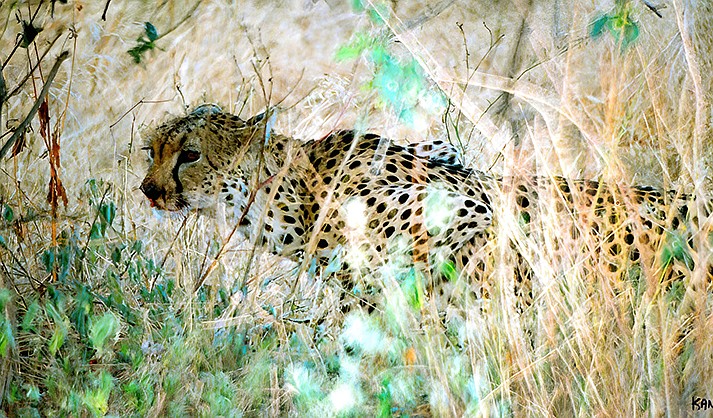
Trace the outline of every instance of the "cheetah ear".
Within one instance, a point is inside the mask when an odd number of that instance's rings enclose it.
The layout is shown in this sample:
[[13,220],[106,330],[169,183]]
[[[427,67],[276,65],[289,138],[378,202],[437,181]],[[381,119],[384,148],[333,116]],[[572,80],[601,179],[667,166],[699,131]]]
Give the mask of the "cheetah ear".
[[191,115],[203,116],[215,114],[222,113],[222,108],[216,104],[212,104],[208,103],[209,104],[203,104],[196,107],[191,113]]

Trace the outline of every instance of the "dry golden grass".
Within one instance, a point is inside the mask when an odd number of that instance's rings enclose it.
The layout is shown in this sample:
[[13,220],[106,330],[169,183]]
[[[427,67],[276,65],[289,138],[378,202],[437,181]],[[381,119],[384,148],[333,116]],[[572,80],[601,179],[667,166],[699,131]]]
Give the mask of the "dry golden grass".
[[[18,125],[32,107],[44,77],[61,51],[71,51],[49,91],[50,130],[61,135],[61,177],[69,201],[53,219],[46,198],[50,173],[47,154],[36,118],[23,153],[0,164],[0,204],[12,207],[18,220],[0,224],[3,287],[12,289],[12,303],[2,305],[17,337],[13,347],[3,359],[4,409],[9,415],[39,413],[142,415],[319,416],[326,415],[493,416],[675,416],[692,414],[691,397],[713,399],[713,303],[706,264],[710,264],[709,222],[705,205],[710,199],[713,9],[704,3],[669,2],[659,18],[641,2],[631,2],[641,35],[623,52],[610,36],[589,37],[591,21],[614,8],[614,2],[495,1],[388,2],[380,10],[381,25],[354,10],[350,2],[237,3],[185,0],[152,4],[142,1],[110,2],[106,22],[99,20],[105,3],[76,1],[56,5],[54,18],[38,2],[0,2],[0,60],[6,61],[20,29],[15,14],[25,20],[39,6],[42,29],[36,43],[15,53],[2,73],[11,91],[53,39],[59,36],[33,79],[3,105],[1,134]],[[213,102],[247,117],[279,102],[275,131],[305,139],[357,125],[405,142],[447,137],[463,148],[469,166],[509,178],[537,176],[597,179],[621,186],[636,184],[680,190],[697,196],[700,230],[694,232],[696,268],[676,285],[643,275],[622,284],[603,281],[591,230],[568,250],[554,249],[566,230],[544,209],[536,233],[524,236],[504,194],[494,237],[483,250],[491,265],[489,309],[465,305],[445,331],[434,305],[414,313],[391,283],[381,283],[386,295],[383,316],[341,315],[328,278],[307,274],[296,278],[293,264],[259,251],[252,257],[250,243],[232,243],[204,279],[209,291],[193,293],[222,244],[211,219],[192,215],[186,219],[153,212],[137,188],[148,166],[140,148],[146,128],[204,102]],[[413,125],[402,123],[365,85],[374,69],[366,60],[336,61],[334,53],[357,33],[381,33],[394,37],[393,54],[414,59],[453,104],[445,125],[441,115],[419,108]],[[119,294],[138,317],[133,322],[110,301],[94,297],[94,313],[113,311],[121,324],[109,351],[78,349],[88,340],[73,321],[64,348],[48,352],[61,319],[75,321],[70,308],[54,317],[46,302],[59,300],[47,286],[74,297],[68,306],[78,306],[77,283],[85,283],[97,296]],[[517,252],[527,255],[534,275],[535,304],[518,314],[511,284]],[[44,269],[43,253],[69,240],[61,231],[77,238],[82,255],[57,286],[57,268]],[[144,266],[135,282],[127,282],[111,257],[115,248],[136,240],[143,243],[139,251],[121,247],[122,255],[163,266],[161,275]],[[87,238],[102,202],[116,202],[116,219],[103,241]],[[137,65],[128,54],[149,20],[162,36]],[[176,284],[168,308],[140,296],[140,292],[170,280]],[[16,328],[36,298],[45,317],[35,329]],[[69,387],[49,380],[62,375],[80,376]],[[124,354],[140,344],[140,360],[126,362]],[[88,190],[88,179],[103,180],[98,192]],[[325,315],[329,320],[320,326],[303,320]],[[543,197],[542,208],[554,206],[556,197]],[[111,386],[104,403],[99,395],[104,384]],[[101,383],[105,371],[114,384]],[[136,381],[143,398],[131,391]]]

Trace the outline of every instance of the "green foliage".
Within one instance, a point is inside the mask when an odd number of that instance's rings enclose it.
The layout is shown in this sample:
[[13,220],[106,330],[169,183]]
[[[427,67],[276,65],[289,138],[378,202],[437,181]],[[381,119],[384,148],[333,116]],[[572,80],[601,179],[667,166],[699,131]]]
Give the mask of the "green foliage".
[[450,282],[455,282],[458,277],[458,273],[454,262],[450,260],[446,260],[446,261],[440,264],[440,272],[443,277]]
[[36,300],[32,300],[25,313],[22,320],[21,325],[21,329],[24,331],[31,331],[35,330],[35,320],[38,316],[41,310],[41,306]]
[[45,306],[45,311],[52,320],[53,324],[52,329],[52,335],[49,341],[48,346],[51,355],[53,356],[57,354],[57,353],[64,344],[70,325],[69,319],[62,313],[61,308],[58,308],[56,304],[49,301]]
[[159,39],[159,35],[157,30],[151,22],[144,22],[144,33],[137,38],[137,45],[127,51],[129,55],[131,55],[135,63],[139,64],[143,60],[144,54],[156,48],[155,41]]
[[688,269],[692,270],[694,266],[694,262],[684,234],[678,231],[671,232],[667,232],[665,236],[661,259],[665,270],[675,259],[685,264]]
[[422,273],[418,270],[414,268],[410,268],[405,274],[401,275],[399,282],[404,295],[409,306],[416,310],[418,310],[422,308],[425,298],[423,291],[423,282],[424,278]]
[[612,12],[600,16],[593,21],[590,25],[590,36],[593,38],[599,38],[606,32],[612,36],[623,52],[631,44],[639,37],[639,25],[631,16],[633,6],[629,0],[618,0],[616,9]]
[[3,209],[2,216],[5,221],[9,223],[13,221],[14,217],[14,212],[11,206],[7,204],[6,203],[3,207]]
[[389,379],[387,378],[382,381],[382,389],[378,396],[379,404],[377,416],[380,418],[388,418],[392,417],[392,398]]
[[112,202],[108,202],[106,203],[101,203],[98,208],[99,215],[97,221],[92,226],[90,234],[90,239],[98,239],[104,237],[106,233],[107,228],[111,226],[114,220],[116,213],[116,205]]
[[133,380],[122,386],[122,390],[124,393],[131,409],[139,416],[145,416],[155,399],[155,394],[152,381],[148,376],[144,376]]
[[[356,33],[351,41],[337,50],[335,57],[337,61],[355,60],[363,56],[373,69],[373,77],[367,84],[363,86],[365,90],[377,92],[383,104],[397,114],[400,119],[406,123],[413,124],[416,116],[415,111],[419,106],[435,113],[445,106],[445,98],[439,90],[431,90],[426,76],[414,57],[398,58],[394,52],[389,37],[379,30],[375,33]],[[366,13],[374,25],[378,27],[385,27],[385,23],[380,16],[385,14],[383,10],[386,6],[378,2],[374,9],[360,1],[356,0],[353,4],[355,11]]]
[[94,417],[105,416],[109,408],[109,398],[114,387],[114,379],[111,374],[105,371],[103,371],[98,374],[100,375],[93,378],[92,387],[85,392],[82,399],[84,404],[90,412]]
[[70,319],[81,336],[86,337],[87,335],[89,325],[93,311],[93,296],[88,286],[84,285],[78,285],[78,290],[74,299],[74,309],[70,316]]
[[104,351],[107,340],[116,338],[120,328],[120,324],[117,318],[110,312],[105,312],[101,317],[92,323],[89,336],[89,339],[93,347],[100,353]]
[[13,328],[10,319],[7,317],[6,310],[7,305],[11,302],[11,296],[9,290],[2,288],[0,291],[0,356],[5,357],[8,353],[8,349],[15,346],[15,340]]

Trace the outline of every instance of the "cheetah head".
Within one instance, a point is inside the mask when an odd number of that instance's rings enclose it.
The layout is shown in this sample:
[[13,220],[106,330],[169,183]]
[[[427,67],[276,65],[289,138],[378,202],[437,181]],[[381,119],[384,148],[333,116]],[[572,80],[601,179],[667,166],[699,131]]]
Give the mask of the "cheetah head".
[[240,165],[257,151],[249,149],[260,142],[258,138],[264,136],[264,124],[260,124],[261,115],[244,122],[235,115],[222,112],[216,105],[201,105],[188,115],[170,120],[154,130],[145,149],[149,152],[150,166],[140,188],[149,200],[152,206],[162,210],[175,211],[186,209],[201,209],[211,207],[217,202],[220,185],[225,177],[240,172]]

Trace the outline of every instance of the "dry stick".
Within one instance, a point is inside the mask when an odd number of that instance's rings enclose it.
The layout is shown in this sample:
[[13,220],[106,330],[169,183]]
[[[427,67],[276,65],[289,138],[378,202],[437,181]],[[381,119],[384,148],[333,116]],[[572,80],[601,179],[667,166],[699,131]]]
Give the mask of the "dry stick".
[[109,6],[111,2],[111,0],[107,0],[105,4],[105,5],[101,18],[102,21],[106,21],[106,17]]
[[5,100],[9,99],[19,92],[24,84],[35,71],[40,64],[44,59],[61,35],[59,33],[51,42],[39,59],[28,72],[23,78],[17,86],[6,96]]
[[[18,34],[16,37],[17,40],[12,50],[8,55],[2,65],[3,70],[6,67],[10,60],[14,55],[18,48],[22,43],[24,36]],[[34,13],[31,13],[31,6],[28,1],[28,13],[31,14],[30,19],[27,23],[32,26],[40,10],[42,5],[42,1],[41,0]],[[2,3],[0,1],[0,6]]]
[[46,80],[41,91],[28,115],[16,129],[12,136],[0,150],[0,160],[4,157],[7,152],[13,145],[16,141],[25,131],[27,127],[35,115],[45,98],[62,62],[69,57],[69,51],[64,51],[59,55]]
[[172,27],[162,34],[161,34],[153,41],[155,42],[163,38],[175,30],[190,18],[191,18],[202,2],[202,0],[198,0],[188,12],[184,16],[184,17],[180,20]]
[[[256,197],[257,191],[273,179],[269,178],[264,182],[257,185],[256,190],[251,191],[246,207],[243,211],[237,223],[236,223],[226,239],[224,239],[221,248],[216,256],[213,260],[205,273],[201,275],[198,281],[194,286],[194,292],[197,292],[200,287],[207,277],[215,268],[226,247],[242,221],[243,221]],[[243,146],[239,149],[236,157],[233,161],[233,167],[237,165],[243,159],[254,139],[253,137],[254,131]]]
[[152,104],[165,103],[170,101],[173,99],[150,100],[141,99],[125,112],[122,116],[109,126],[110,130],[118,124],[125,117],[131,112],[139,106],[145,104]]
[[153,291],[156,281],[158,278],[159,273],[163,268],[172,250],[174,245],[177,240],[180,233],[185,226],[187,222],[188,216],[186,215],[183,220],[183,221],[169,247],[159,267],[158,271],[156,271],[152,280],[149,287],[150,290]]
[[6,91],[6,86],[2,68],[0,68],[0,128],[2,125],[2,110],[4,102],[5,102],[7,90]]
[[271,176],[263,182],[259,184],[257,188],[252,191],[248,199],[246,206],[238,220],[228,235],[223,241],[223,244],[214,258],[207,270],[202,275],[194,287],[194,292],[197,292],[202,285],[209,274],[216,268],[217,264],[232,238],[234,234],[247,215],[248,212],[254,202],[258,191],[271,182],[272,182],[275,176]]

